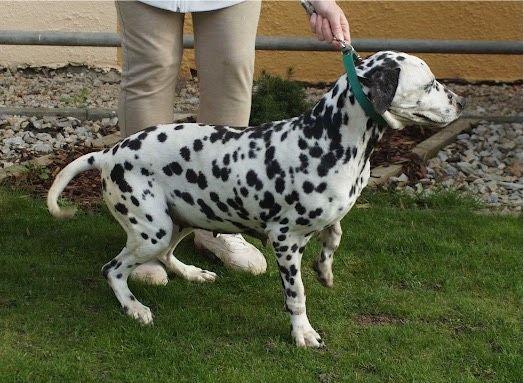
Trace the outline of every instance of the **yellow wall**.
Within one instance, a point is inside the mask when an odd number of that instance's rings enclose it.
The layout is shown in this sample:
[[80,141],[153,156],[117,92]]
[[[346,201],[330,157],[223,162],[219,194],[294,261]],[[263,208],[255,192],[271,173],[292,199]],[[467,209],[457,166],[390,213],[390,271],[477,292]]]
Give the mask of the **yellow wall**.
[[[116,15],[114,1],[27,1],[11,0],[9,1],[0,1],[0,12],[1,18],[0,29],[5,30],[30,31],[92,32],[104,32],[115,33]],[[113,67],[117,64],[115,58],[117,48],[84,47],[0,45],[0,65],[16,65],[21,64],[58,66],[73,62],[104,67],[108,66]]]
[[[339,1],[349,20],[353,38],[383,38],[471,40],[522,40],[522,17],[523,7],[521,1]],[[522,55],[467,55],[445,54],[419,54],[425,60],[438,78],[457,78],[469,80],[491,80],[510,81],[522,79]],[[264,69],[270,72],[284,75],[288,67],[293,67],[296,79],[314,82],[332,81],[343,72],[338,54],[334,52],[321,53],[317,52],[279,52],[257,51],[256,67],[258,72]],[[258,32],[259,36],[312,36],[305,13],[297,1],[267,1],[263,3]],[[187,50],[184,68],[194,67],[193,51]],[[187,17],[186,31],[192,34],[190,17]]]

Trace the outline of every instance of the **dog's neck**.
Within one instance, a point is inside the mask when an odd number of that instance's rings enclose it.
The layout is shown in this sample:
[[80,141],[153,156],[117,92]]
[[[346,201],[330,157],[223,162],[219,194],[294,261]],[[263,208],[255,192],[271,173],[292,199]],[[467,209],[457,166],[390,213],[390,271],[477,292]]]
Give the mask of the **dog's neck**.
[[[367,116],[356,100],[347,79],[347,75],[342,75],[334,85],[304,117],[305,121],[304,135],[308,138],[313,137],[317,139],[328,140],[330,150],[339,159],[345,156],[351,150],[351,157],[364,164],[368,161],[376,145],[384,133],[384,128]],[[363,86],[364,93],[369,96],[369,89]]]

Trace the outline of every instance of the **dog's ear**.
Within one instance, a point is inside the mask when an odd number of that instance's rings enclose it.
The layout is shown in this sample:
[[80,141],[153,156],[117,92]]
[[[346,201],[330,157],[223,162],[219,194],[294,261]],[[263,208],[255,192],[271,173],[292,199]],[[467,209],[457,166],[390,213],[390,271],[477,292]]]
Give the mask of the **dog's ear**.
[[400,72],[400,68],[379,68],[370,72],[365,78],[361,78],[362,83],[370,89],[370,100],[375,110],[379,114],[383,114],[391,106],[398,84]]

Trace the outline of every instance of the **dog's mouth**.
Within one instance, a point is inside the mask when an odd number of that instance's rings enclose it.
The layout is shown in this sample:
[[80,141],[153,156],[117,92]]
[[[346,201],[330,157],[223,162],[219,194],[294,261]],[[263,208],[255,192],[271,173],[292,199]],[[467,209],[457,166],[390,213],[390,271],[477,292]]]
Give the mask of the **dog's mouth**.
[[434,124],[438,125],[444,123],[441,121],[437,121],[423,114],[419,113],[413,113],[413,115],[420,118],[424,121],[430,124]]

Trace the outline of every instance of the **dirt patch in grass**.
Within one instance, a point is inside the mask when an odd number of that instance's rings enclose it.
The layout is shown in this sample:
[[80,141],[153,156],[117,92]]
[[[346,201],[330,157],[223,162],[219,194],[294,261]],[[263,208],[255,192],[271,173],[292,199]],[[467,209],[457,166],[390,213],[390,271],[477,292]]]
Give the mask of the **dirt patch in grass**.
[[379,326],[397,324],[403,324],[406,322],[405,319],[390,315],[386,314],[363,314],[359,315],[355,315],[353,318],[356,323],[361,326]]

